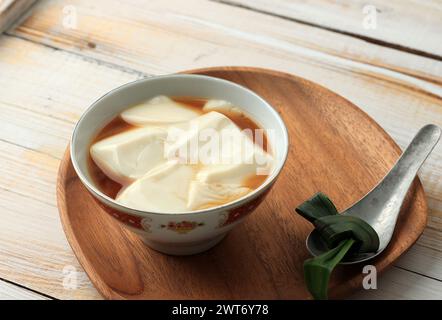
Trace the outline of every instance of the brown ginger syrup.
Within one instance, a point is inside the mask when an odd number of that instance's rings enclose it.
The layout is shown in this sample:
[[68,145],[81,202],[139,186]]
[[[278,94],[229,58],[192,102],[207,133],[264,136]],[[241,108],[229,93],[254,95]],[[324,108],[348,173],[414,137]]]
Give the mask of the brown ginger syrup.
[[[93,181],[99,190],[114,200],[118,194],[125,186],[109,178],[96,164],[89,153],[88,162],[88,169]],[[117,116],[102,128],[97,134],[91,143],[90,146],[99,141],[117,134],[138,128],[139,126],[127,123],[119,116]],[[251,119],[242,113],[222,111],[216,110],[229,118],[242,130],[249,129],[253,132],[257,129],[263,129]],[[202,114],[206,113],[203,108],[208,99],[188,97],[170,97],[175,101],[195,110],[195,109]],[[242,185],[253,190],[259,187],[266,179],[269,175],[253,175],[245,179]],[[262,141],[255,141],[255,136],[251,137],[255,142],[267,152],[271,153],[267,138],[264,132]],[[211,204],[210,206],[223,204]]]

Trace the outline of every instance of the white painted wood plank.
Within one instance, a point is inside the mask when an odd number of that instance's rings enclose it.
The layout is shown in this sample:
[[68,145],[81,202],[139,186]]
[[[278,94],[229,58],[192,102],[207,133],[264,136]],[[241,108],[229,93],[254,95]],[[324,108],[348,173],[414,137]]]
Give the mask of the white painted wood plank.
[[0,34],[5,30],[25,13],[27,9],[29,9],[36,0],[0,0]]
[[395,268],[388,270],[377,279],[377,289],[373,290],[362,290],[349,298],[352,299],[359,300],[366,299],[370,300],[375,299],[379,300],[383,299],[400,300],[442,300],[442,282],[420,276],[404,270]]
[[[0,275],[4,278],[32,289],[60,299],[99,299],[100,297],[74,255],[64,235],[59,219],[58,212],[56,207],[28,197],[4,189],[0,185],[0,217],[3,221],[0,236],[1,247],[0,254]],[[72,276],[68,286],[63,285],[67,272],[72,272]]]
[[26,289],[20,287],[1,280],[0,281],[0,300],[48,300],[48,298],[44,296]]
[[441,226],[442,218],[433,216],[429,217],[428,225],[423,234],[414,246],[397,261],[395,265],[432,278],[442,281],[442,224]]
[[[354,69],[360,73],[377,74],[382,78],[401,77],[397,80],[408,82],[413,80],[387,71],[388,70],[441,83],[442,62],[406,53],[333,32],[242,9],[202,0],[189,0],[185,2],[178,0],[152,0],[148,2],[137,0],[118,2],[103,0],[96,0],[93,7],[89,6],[86,0],[61,1],[41,0],[31,16],[12,33],[36,41],[98,57],[103,60],[128,65],[156,68],[160,72],[165,72],[162,67],[167,59],[171,66],[191,58],[193,67],[204,66],[214,55],[219,56],[224,52],[225,58],[218,57],[220,63],[224,63],[232,58],[231,51],[238,60],[236,64],[249,64],[245,52],[254,51],[269,54],[274,57],[285,57],[289,60],[296,58],[311,60],[311,63],[321,63]],[[77,25],[72,29],[68,23],[72,17],[76,17]],[[67,6],[71,10],[69,15],[62,12]],[[380,66],[387,70],[378,70],[372,66]]]
[[[216,0],[223,3],[238,5],[257,10],[278,15],[312,24],[382,41],[387,43],[428,53],[442,56],[442,25],[441,21],[442,13],[442,2],[437,0],[391,0],[387,1],[377,0],[366,1],[362,0],[343,0],[339,1],[317,0],[313,1],[291,0]],[[371,21],[376,21],[376,26],[372,28]],[[374,11],[375,16],[368,16]]]

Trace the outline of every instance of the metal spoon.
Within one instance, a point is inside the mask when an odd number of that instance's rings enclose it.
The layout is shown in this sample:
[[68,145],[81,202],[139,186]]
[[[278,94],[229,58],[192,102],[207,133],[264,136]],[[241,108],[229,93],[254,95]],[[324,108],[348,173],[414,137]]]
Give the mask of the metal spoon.
[[[391,170],[376,187],[356,203],[342,213],[359,217],[371,225],[377,233],[379,237],[380,243],[378,251],[374,253],[353,255],[344,259],[341,264],[350,264],[362,262],[375,257],[385,249],[391,240],[401,206],[409,188],[421,166],[433,149],[441,137],[441,129],[435,125],[429,124],[420,129],[400,158]],[[314,257],[328,251],[321,240],[318,232],[314,229],[308,237],[306,241],[307,248]]]

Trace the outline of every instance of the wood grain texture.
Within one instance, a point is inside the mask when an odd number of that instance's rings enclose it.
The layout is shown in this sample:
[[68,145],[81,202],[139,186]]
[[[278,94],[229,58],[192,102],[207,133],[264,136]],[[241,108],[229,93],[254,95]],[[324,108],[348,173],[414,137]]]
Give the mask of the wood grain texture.
[[26,289],[24,288],[19,287],[13,284],[0,280],[0,300],[48,300],[48,298],[44,296]]
[[424,278],[417,274],[411,273],[404,270],[395,268],[394,270],[391,269],[386,271],[385,274],[381,275],[377,284],[377,289],[371,290],[362,290],[351,297],[352,300],[380,299],[399,300],[416,300],[420,299],[425,300],[442,300],[442,282],[429,278]]
[[25,13],[27,9],[29,9],[36,0],[0,0],[0,35],[4,31],[10,26],[18,19],[19,19],[21,15]]
[[[315,84],[290,75],[262,69],[233,67],[198,70],[192,72],[223,78],[246,86],[259,94],[273,105],[281,115],[288,127],[291,144],[287,162],[277,182],[261,206],[219,245],[203,254],[187,257],[173,257],[164,255],[147,248],[139,239],[125,231],[105,213],[99,207],[77,177],[70,161],[69,151],[66,152],[61,164],[57,183],[57,199],[64,230],[80,262],[99,291],[107,298],[153,299],[157,298],[180,299],[186,298],[197,299],[305,299],[309,297],[304,285],[302,269],[303,261],[309,256],[305,246],[305,239],[312,227],[301,217],[293,213],[293,208],[317,191],[322,191],[329,195],[341,211],[367,193],[385,174],[400,155],[400,149],[386,133],[368,116],[345,99]],[[424,193],[420,182],[416,180],[404,206],[393,239],[387,250],[372,262],[380,273],[388,267],[417,240],[426,225],[427,207]],[[340,267],[336,270],[330,285],[330,297],[342,297],[362,286],[361,265]]]
[[[441,97],[441,90],[418,80],[423,79],[442,84],[442,61],[426,58],[374,44],[352,37],[244,9],[204,0],[163,0],[111,2],[107,0],[96,0],[93,6],[88,5],[88,0],[41,0],[32,13],[12,34],[63,49],[91,56],[121,65],[127,65],[138,70],[148,70],[155,73],[183,70],[185,68],[210,66],[213,60],[219,65],[252,65],[257,62],[260,67],[269,67],[269,62],[275,64],[276,59],[319,65],[326,69],[335,68],[364,75],[436,92]],[[76,28],[66,28],[62,21],[68,17],[62,11],[67,6],[74,8],[78,23]]]
[[[387,1],[377,0],[364,1],[360,0],[331,1],[327,0],[304,1],[298,0],[215,0],[223,3],[236,5],[259,11],[278,15],[320,27],[338,31],[374,40],[378,42],[404,50],[416,51],[420,53],[442,57],[442,43],[441,39],[442,29],[441,19],[442,13],[442,3],[437,0],[422,1],[418,0],[391,0]],[[363,9],[367,6],[374,6],[376,10],[377,27],[373,29],[364,27],[363,23],[366,16]]]
[[441,252],[442,244],[442,218],[438,217],[432,217],[430,216],[428,220],[427,227],[415,246],[414,246],[403,256],[397,261],[395,265],[406,270],[410,270],[418,274],[423,275],[442,282],[442,250]]

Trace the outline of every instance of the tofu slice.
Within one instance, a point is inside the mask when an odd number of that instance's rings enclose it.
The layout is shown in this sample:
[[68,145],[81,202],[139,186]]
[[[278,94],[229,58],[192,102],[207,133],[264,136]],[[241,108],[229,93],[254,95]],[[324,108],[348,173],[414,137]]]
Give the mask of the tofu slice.
[[164,142],[167,136],[167,132],[164,128],[146,127],[144,128],[134,129],[102,140],[92,145],[90,152],[93,160],[108,177],[122,184],[126,184],[131,181],[142,177],[149,171],[158,166],[166,162],[164,155]]
[[130,108],[129,108],[121,113],[121,116],[126,122],[137,125],[156,124],[168,124],[188,121],[197,117],[203,113],[200,110],[178,103],[166,96],[158,96],[150,100]]
[[217,184],[218,183],[210,184],[199,181],[192,181],[190,185],[187,206],[189,210],[198,210],[220,205],[233,201],[243,196],[252,191],[251,189],[239,185],[235,185]]
[[238,163],[226,164],[210,165],[202,167],[196,175],[196,179],[199,181],[211,184],[244,185],[248,178],[258,175],[262,175],[265,176],[270,175],[273,167],[273,157],[263,151],[259,148],[255,148],[256,153],[252,154],[250,158]]
[[196,179],[199,181],[210,184],[243,185],[246,179],[258,175],[269,175],[274,165],[274,160],[272,156],[254,143],[251,138],[244,133],[237,127],[225,126],[228,130],[228,135],[221,135],[221,157],[219,162],[203,166],[197,174]]
[[230,102],[223,100],[211,99],[206,102],[203,108],[203,111],[208,112],[212,111],[223,112],[235,112],[242,113],[240,109],[234,106]]
[[248,137],[226,116],[218,112],[212,111],[184,124],[169,127],[168,141],[165,147],[165,151],[170,159],[174,157],[178,158],[184,162],[193,164],[200,162],[205,165],[224,163],[235,163],[235,158],[240,158],[243,156],[251,158],[254,152],[254,145],[252,140]]
[[174,212],[182,212],[188,210],[187,203],[189,187],[195,173],[195,168],[191,166],[181,165],[174,161],[170,161],[158,167],[125,188],[117,195],[116,200],[120,203],[131,208],[149,211]]

